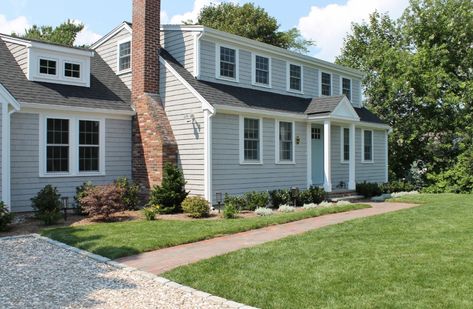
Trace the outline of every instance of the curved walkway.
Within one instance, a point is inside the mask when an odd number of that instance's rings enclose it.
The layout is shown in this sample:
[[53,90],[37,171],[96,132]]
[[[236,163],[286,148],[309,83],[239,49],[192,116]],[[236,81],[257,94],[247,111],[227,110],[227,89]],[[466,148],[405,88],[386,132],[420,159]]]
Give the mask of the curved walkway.
[[254,230],[224,236],[211,239],[148,252],[133,256],[122,258],[115,261],[131,267],[155,274],[160,274],[180,266],[185,265],[244,248],[251,247],[292,235],[298,234],[330,225],[336,224],[358,218],[368,217],[418,206],[414,204],[396,203],[383,202],[385,203],[366,203],[373,207],[341,213],[324,215],[319,217],[310,218],[284,224],[276,225]]

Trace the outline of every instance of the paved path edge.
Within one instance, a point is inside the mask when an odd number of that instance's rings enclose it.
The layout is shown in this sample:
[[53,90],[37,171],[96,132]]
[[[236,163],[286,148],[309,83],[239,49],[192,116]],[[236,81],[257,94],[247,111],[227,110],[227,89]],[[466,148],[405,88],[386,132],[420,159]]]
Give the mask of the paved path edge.
[[173,288],[182,290],[183,292],[190,293],[203,298],[211,298],[213,301],[229,307],[241,309],[256,309],[256,308],[219,297],[202,291],[197,290],[191,287],[185,286],[178,283],[148,272],[143,271],[133,267],[128,266],[124,264],[116,262],[108,258],[83,250],[49,238],[34,233],[34,234],[0,237],[0,240],[5,240],[27,238],[31,238],[31,237],[46,241],[50,244],[58,247],[92,259],[97,262],[106,264],[112,267],[126,270],[130,272],[134,272],[139,274],[146,278],[153,279],[165,285],[167,285]]

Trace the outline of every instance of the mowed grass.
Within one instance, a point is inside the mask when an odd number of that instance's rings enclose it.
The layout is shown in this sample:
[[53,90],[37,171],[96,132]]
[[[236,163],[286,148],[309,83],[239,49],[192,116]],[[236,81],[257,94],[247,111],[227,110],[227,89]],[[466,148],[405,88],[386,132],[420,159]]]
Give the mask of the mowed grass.
[[226,234],[230,234],[264,227],[275,224],[280,224],[326,214],[342,212],[370,207],[369,205],[357,204],[348,205],[277,214],[272,216],[235,219],[202,220],[182,221],[169,220],[124,222],[116,223],[100,223],[74,227],[47,229],[43,231],[42,235],[73,246],[113,259],[158,249],[206,239]]
[[398,201],[422,203],[419,207],[369,218],[359,219],[283,239],[252,248],[242,250],[179,268],[164,274],[165,278],[235,301],[262,308],[473,308],[473,195],[460,195],[447,194],[410,196]]

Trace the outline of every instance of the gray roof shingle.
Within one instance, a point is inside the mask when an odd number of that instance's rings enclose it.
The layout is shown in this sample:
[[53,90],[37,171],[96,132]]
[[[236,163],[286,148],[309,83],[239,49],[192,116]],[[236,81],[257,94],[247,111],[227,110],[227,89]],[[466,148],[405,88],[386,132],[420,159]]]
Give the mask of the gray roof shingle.
[[12,55],[4,41],[0,38],[0,83],[21,103],[34,103],[66,106],[71,107],[93,108],[126,111],[132,111],[131,104],[131,93],[127,87],[97,53],[91,59],[91,67],[90,88],[41,82],[29,81]]

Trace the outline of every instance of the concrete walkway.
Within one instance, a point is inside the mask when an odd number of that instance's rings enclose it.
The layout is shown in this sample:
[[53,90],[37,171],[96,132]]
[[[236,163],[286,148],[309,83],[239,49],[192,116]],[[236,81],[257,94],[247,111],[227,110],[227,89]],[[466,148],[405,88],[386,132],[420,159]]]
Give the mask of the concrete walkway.
[[270,226],[263,228],[224,236],[197,242],[153,251],[119,259],[116,261],[141,270],[155,274],[160,274],[180,266],[185,265],[244,248],[256,246],[270,241],[277,240],[292,235],[303,233],[312,230],[358,218],[368,217],[418,206],[414,204],[394,203],[369,203],[373,208],[368,208],[340,213],[324,215],[319,217],[310,218],[284,224]]

